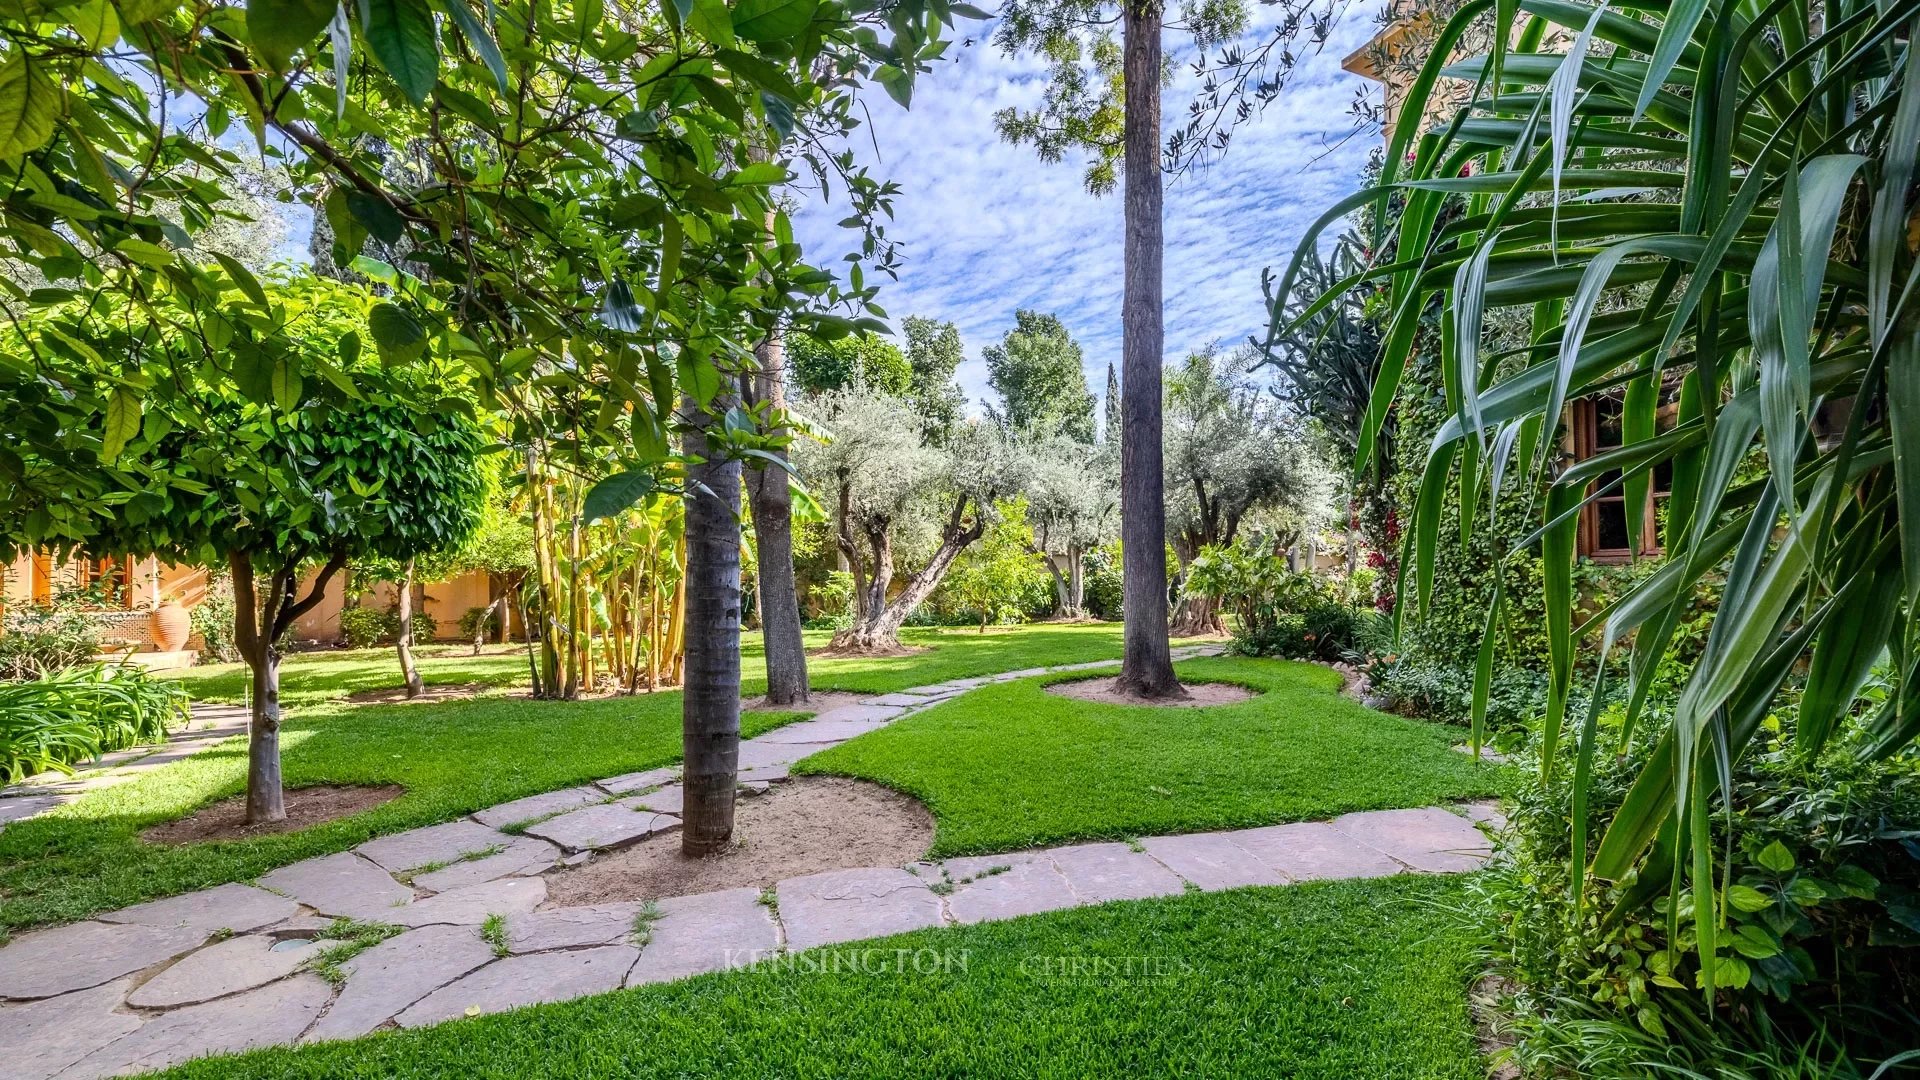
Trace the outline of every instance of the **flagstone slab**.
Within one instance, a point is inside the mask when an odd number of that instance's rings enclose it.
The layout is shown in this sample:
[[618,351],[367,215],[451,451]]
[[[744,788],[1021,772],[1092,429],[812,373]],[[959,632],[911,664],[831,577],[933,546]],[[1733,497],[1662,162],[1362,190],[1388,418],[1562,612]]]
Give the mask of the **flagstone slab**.
[[783,763],[740,769],[737,775],[741,784],[761,783],[785,780],[790,777],[790,763]]
[[1497,832],[1506,828],[1507,820],[1497,801],[1484,800],[1463,804],[1459,807],[1471,821],[1487,826]]
[[442,892],[510,876],[537,874],[557,863],[561,856],[560,850],[552,844],[538,838],[522,836],[513,838],[503,851],[486,857],[458,862],[438,870],[413,876],[411,882],[416,888]]
[[259,885],[290,897],[327,915],[388,922],[397,909],[412,903],[414,891],[394,880],[391,875],[372,862],[351,852],[342,852],[298,862],[263,875],[258,880]]
[[1331,827],[1368,845],[1417,870],[1434,874],[1478,870],[1492,854],[1487,839],[1470,820],[1438,807],[1353,813],[1334,819]]
[[472,853],[506,845],[512,837],[472,820],[457,820],[374,839],[358,846],[355,851],[390,872],[397,873],[433,865],[453,863]]
[[0,824],[32,817],[64,804],[69,798],[54,794],[11,796],[0,798]]
[[575,810],[527,828],[527,834],[550,841],[569,851],[621,849],[637,843],[650,836],[676,828],[680,822],[677,817],[610,803]]
[[642,795],[619,800],[619,805],[648,809],[656,812],[679,815],[683,808],[684,787],[676,783]]
[[293,1042],[314,1020],[332,995],[331,987],[314,975],[300,975],[229,998],[182,1008],[160,1016],[85,1058],[60,1075],[60,1080],[83,1080],[163,1068],[195,1057]]
[[502,829],[508,826],[530,822],[603,801],[607,796],[602,790],[590,785],[539,794],[505,803],[472,814],[474,819],[491,828]]
[[942,924],[941,901],[919,877],[899,868],[867,868],[830,871],[781,881],[775,885],[780,919],[786,930],[788,948],[795,950],[898,933]]
[[967,924],[1011,918],[1072,907],[1082,902],[1045,854],[976,857],[949,860],[943,866],[956,888],[947,898],[947,911],[956,922]]
[[966,688],[944,683],[912,687],[900,692],[901,694],[925,698],[940,697],[953,694]]
[[1141,842],[1147,853],[1187,881],[1204,890],[1221,890],[1246,886],[1281,885],[1290,881],[1284,874],[1254,858],[1248,851],[1235,843],[1230,834],[1215,832],[1150,838]]
[[145,903],[98,916],[102,922],[139,924],[157,927],[175,927],[193,930],[205,936],[221,930],[243,933],[291,918],[299,912],[299,905],[292,900],[260,888],[234,883]]
[[770,909],[760,902],[759,889],[738,888],[707,894],[666,899],[659,902],[660,917],[650,925],[648,938],[627,980],[628,986],[667,981],[706,972],[747,966],[778,951],[779,932]]
[[931,695],[908,692],[895,692],[869,699],[862,704],[886,707],[913,708],[928,704],[935,698]]
[[781,745],[816,744],[836,744],[871,732],[885,726],[887,721],[836,718],[808,720],[789,725],[758,737],[758,741],[766,744]]
[[679,767],[669,766],[625,774],[598,781],[594,785],[610,794],[621,795],[658,787],[680,779]]
[[470,926],[433,925],[402,933],[342,963],[346,981],[333,1005],[304,1037],[303,1041],[354,1038],[372,1031],[421,998],[495,959],[492,947]]
[[822,750],[838,745],[837,741],[802,744],[782,744],[763,742],[763,737],[740,744],[738,754],[738,768],[744,772],[789,765]]
[[1304,822],[1242,831],[1235,834],[1233,841],[1256,859],[1294,881],[1390,876],[1405,870],[1402,865],[1378,850],[1355,840],[1326,822]]
[[505,916],[531,911],[546,899],[546,880],[539,877],[510,877],[454,889],[417,902],[395,911],[387,919],[395,924],[414,927],[436,924],[478,925],[494,914]]
[[207,934],[185,927],[161,927],[88,921],[24,934],[0,949],[0,998],[24,999],[50,997],[98,985],[137,972],[200,946]]
[[135,990],[127,999],[129,1005],[142,1008],[171,1008],[208,1001],[262,986],[293,973],[313,958],[320,946],[313,940],[286,939],[280,942],[269,936],[254,935],[231,938],[203,948],[176,962]]
[[554,909],[520,914],[509,919],[507,925],[507,942],[510,952],[517,954],[618,943],[635,935],[635,920],[646,906],[642,902],[634,901]]
[[1138,899],[1178,894],[1186,888],[1179,877],[1146,854],[1121,843],[1098,843],[1054,849],[1049,853],[1054,864],[1083,903],[1101,903],[1113,900]]
[[0,1047],[4,1047],[5,1074],[12,1080],[44,1080],[140,1026],[144,1017],[118,1008],[134,982],[124,979],[88,989],[27,1003],[0,1006]]
[[534,1004],[557,1001],[619,989],[640,952],[631,945],[620,944],[579,950],[549,952],[509,957],[489,964],[432,993],[396,1016],[396,1022],[403,1028],[420,1027],[463,1016],[497,1012]]

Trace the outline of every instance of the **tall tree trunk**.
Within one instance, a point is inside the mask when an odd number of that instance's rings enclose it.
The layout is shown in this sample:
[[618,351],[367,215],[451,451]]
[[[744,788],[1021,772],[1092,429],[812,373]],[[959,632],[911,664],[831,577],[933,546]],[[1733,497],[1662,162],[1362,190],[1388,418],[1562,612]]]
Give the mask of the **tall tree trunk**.
[[405,563],[396,598],[398,618],[396,646],[405,685],[405,696],[410,699],[420,697],[424,692],[424,686],[412,653],[413,639],[413,604],[414,560],[410,559]]
[[1185,695],[1173,674],[1168,637],[1162,426],[1163,307],[1162,280],[1163,244],[1162,176],[1160,159],[1161,25],[1162,4],[1157,0],[1126,0],[1124,6],[1124,162],[1125,190],[1122,411],[1121,433],[1124,653],[1118,685],[1122,691],[1150,698]]
[[685,674],[683,698],[683,854],[699,857],[723,849],[733,832],[740,724],[740,630],[741,578],[738,516],[742,469],[738,461],[713,457],[707,434],[715,413],[724,413],[732,403],[724,398],[712,402],[712,414],[689,401],[683,406],[688,427],[684,451],[698,461],[687,466],[685,538]]
[[[764,648],[768,701],[785,706],[810,700],[810,691],[792,552],[792,505],[787,473],[781,468],[765,465],[748,471],[748,489],[758,546],[759,570],[756,578],[760,600],[759,615]],[[781,331],[776,330],[757,348],[758,370],[754,378],[754,396],[775,416],[784,408],[784,345]],[[785,451],[774,451],[784,461]]]

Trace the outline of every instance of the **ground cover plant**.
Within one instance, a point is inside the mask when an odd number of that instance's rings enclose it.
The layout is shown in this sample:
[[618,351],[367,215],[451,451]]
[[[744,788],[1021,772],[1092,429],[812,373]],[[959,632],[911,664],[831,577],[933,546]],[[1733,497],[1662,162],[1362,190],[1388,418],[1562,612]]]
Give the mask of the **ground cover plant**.
[[[1463,993],[1474,964],[1471,944],[1448,910],[1462,902],[1460,884],[1451,878],[1405,877],[1184,896],[1079,909],[953,930],[923,931],[871,943],[892,967],[821,972],[799,960],[351,1041],[194,1062],[162,1075],[169,1080],[251,1077],[403,1080],[442,1076],[617,1078],[705,1076],[908,1077],[1282,1076],[1302,1080],[1390,1077],[1477,1080],[1484,1075]],[[1102,975],[1074,975],[1075,962],[1105,961]],[[913,966],[918,956],[931,968],[933,952],[953,961],[934,972]]]
[[168,729],[187,720],[187,697],[177,686],[155,679],[136,666],[102,662],[64,669],[24,682],[0,682],[0,783],[11,783],[45,770],[71,771],[74,765],[129,746],[164,741]]
[[1374,712],[1341,696],[1338,673],[1306,664],[1252,659],[1202,659],[1181,663],[1177,672],[1185,682],[1234,682],[1261,692],[1244,703],[1192,709],[1103,704],[1048,694],[1044,685],[1068,676],[988,686],[802,761],[795,772],[852,776],[885,784],[921,798],[936,818],[935,855],[1004,851],[1081,839],[1118,839],[1322,818],[1349,811],[1425,805],[1498,792],[1505,772],[1452,749],[1459,730]]
[[[245,742],[233,740],[0,831],[0,929],[66,921],[161,896],[244,880],[299,859],[346,849],[374,836],[444,821],[515,798],[674,762],[681,756],[680,696],[666,694],[565,703],[498,697],[430,704],[311,707],[292,712],[285,726],[285,778],[289,789],[310,785],[401,785],[404,795],[364,813],[293,832],[180,846],[144,843],[138,832],[245,790]],[[743,713],[743,735],[752,736],[792,720],[800,713]]]

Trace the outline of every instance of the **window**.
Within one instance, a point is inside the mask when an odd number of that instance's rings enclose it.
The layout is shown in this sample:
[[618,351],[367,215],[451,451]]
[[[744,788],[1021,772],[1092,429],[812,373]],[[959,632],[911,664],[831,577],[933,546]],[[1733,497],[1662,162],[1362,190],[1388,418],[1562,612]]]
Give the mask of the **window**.
[[[1651,490],[1641,506],[1630,506],[1618,470],[1610,470],[1596,479],[1590,490],[1604,492],[1583,508],[1578,531],[1578,553],[1597,562],[1625,562],[1635,556],[1628,516],[1637,516],[1640,534],[1639,555],[1657,555],[1661,550],[1659,531],[1660,512],[1671,489],[1671,466],[1664,462],[1654,467]],[[1616,390],[1576,402],[1571,407],[1571,431],[1575,460],[1583,460],[1623,446],[1624,396]],[[1663,394],[1656,421],[1657,430],[1672,426],[1674,409],[1670,394]]]

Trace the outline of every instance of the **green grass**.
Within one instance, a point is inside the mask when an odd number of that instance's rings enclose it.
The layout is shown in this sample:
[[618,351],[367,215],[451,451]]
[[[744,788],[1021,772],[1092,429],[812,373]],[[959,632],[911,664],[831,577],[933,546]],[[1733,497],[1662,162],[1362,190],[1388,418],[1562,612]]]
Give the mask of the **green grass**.
[[[41,817],[13,823],[0,832],[0,929],[73,920],[140,901],[252,878],[283,864],[349,848],[372,837],[448,820],[504,801],[678,761],[681,747],[680,694],[668,693],[577,702],[548,702],[499,697],[431,704],[312,706],[295,711],[282,730],[283,763],[287,787],[321,784],[399,784],[407,789],[401,797],[362,814],[291,833],[177,847],[145,843],[136,834],[147,826],[175,819],[244,789],[245,745],[236,738],[116,787],[99,790]],[[743,733],[749,736],[775,728],[801,714],[756,712],[743,715]]]
[[[393,689],[403,685],[396,651],[390,648],[321,651],[290,654],[281,664],[281,701],[288,706],[310,705],[341,699],[355,692]],[[482,656],[471,656],[471,645],[423,645],[415,651],[421,675],[427,685],[481,684],[490,687],[523,686],[529,683],[527,660],[523,646],[487,646]],[[182,684],[194,700],[233,704],[243,703],[249,682],[248,669],[241,663],[198,666],[166,675]]]
[[[164,1074],[168,1080],[326,1080],[467,1077],[482,1080],[519,1078],[814,1077],[1285,1077],[1294,1080],[1479,1080],[1485,1075],[1465,1003],[1474,950],[1454,910],[1465,901],[1457,879],[1409,877],[1182,896],[1080,909],[954,930],[921,931],[876,943],[886,964],[901,950],[933,949],[955,961],[947,971],[916,973],[912,954],[883,973],[810,971],[800,964],[714,975],[359,1040],[198,1061]],[[1067,978],[1054,974],[1077,957],[1158,973]]]
[[1096,704],[1044,693],[1045,683],[1084,675],[1029,679],[985,687],[801,761],[794,772],[853,776],[884,784],[920,798],[936,817],[935,856],[988,853],[1081,839],[1117,839],[1314,819],[1355,810],[1418,806],[1498,792],[1505,773],[1451,749],[1461,730],[1381,714],[1339,695],[1340,675],[1320,667],[1279,660],[1196,659],[1176,666],[1184,680],[1234,682],[1263,692],[1243,703],[1193,709]]

